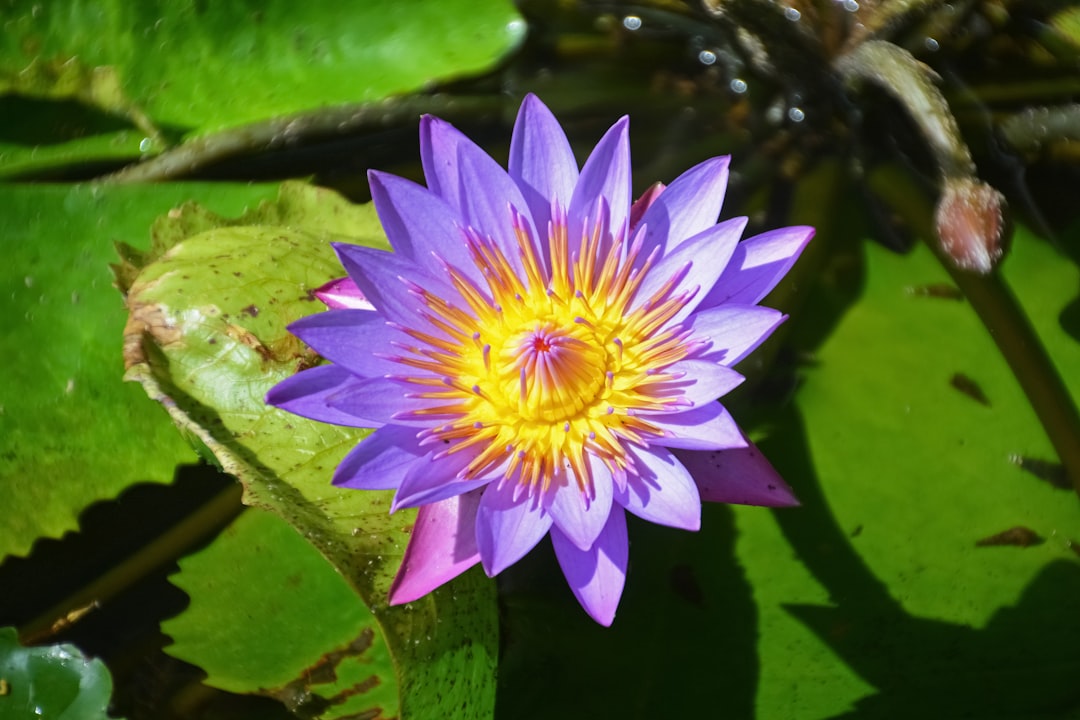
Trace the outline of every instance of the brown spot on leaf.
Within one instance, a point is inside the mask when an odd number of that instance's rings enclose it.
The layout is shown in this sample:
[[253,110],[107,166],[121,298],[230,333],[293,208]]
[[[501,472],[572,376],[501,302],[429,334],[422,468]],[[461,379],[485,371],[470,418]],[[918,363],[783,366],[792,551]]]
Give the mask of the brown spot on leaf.
[[956,287],[947,283],[932,283],[930,284],[916,286],[908,288],[908,293],[913,296],[924,297],[962,301],[964,297],[963,293]]
[[1000,546],[1008,545],[1022,547],[1027,547],[1041,544],[1046,541],[1031,529],[1023,526],[1017,526],[977,541],[975,546],[979,547]]
[[272,351],[268,348],[250,331],[238,325],[228,323],[225,329],[226,335],[257,352],[264,361],[271,361],[276,359]]
[[[329,708],[343,704],[351,697],[367,692],[382,683],[377,675],[372,675],[328,698],[317,694],[317,686],[333,683],[338,680],[337,669],[341,662],[349,658],[362,656],[372,645],[374,638],[374,630],[366,627],[355,640],[343,649],[326,653],[314,664],[304,670],[298,678],[278,689],[262,690],[263,694],[275,698],[300,717],[317,717],[323,715]],[[368,720],[384,717],[381,707],[374,707],[354,715],[336,716],[340,718],[354,718]]]
[[147,363],[147,355],[144,342],[149,341],[163,348],[182,342],[182,334],[179,328],[170,323],[161,306],[157,304],[146,304],[128,297],[129,316],[123,332],[123,353],[125,370]]
[[259,310],[257,306],[253,304],[251,304],[241,309],[241,314],[245,314],[252,318],[256,318],[259,314]]
[[990,401],[976,381],[962,373],[954,373],[950,380],[950,385],[957,390],[983,405],[988,407],[991,406]]

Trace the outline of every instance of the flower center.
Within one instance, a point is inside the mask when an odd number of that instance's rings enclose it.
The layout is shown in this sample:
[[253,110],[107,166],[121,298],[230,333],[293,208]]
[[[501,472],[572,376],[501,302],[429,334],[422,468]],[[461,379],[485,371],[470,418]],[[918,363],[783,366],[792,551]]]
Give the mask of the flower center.
[[409,286],[425,307],[420,315],[448,336],[444,339],[414,328],[401,328],[419,343],[395,360],[404,365],[426,371],[429,375],[404,379],[422,388],[413,396],[432,400],[431,406],[404,414],[441,423],[419,433],[423,444],[441,444],[436,457],[469,450],[474,455],[462,474],[470,478],[496,469],[534,491],[573,480],[586,493],[591,485],[589,455],[617,474],[628,470],[627,445],[645,445],[663,432],[646,419],[650,411],[670,412],[686,405],[669,366],[697,351],[689,330],[671,322],[693,293],[675,291],[680,275],[676,274],[646,298],[635,298],[653,258],[640,259],[640,240],[625,249],[622,238],[606,237],[606,216],[597,221],[572,255],[564,215],[555,207],[544,259],[517,213],[512,218],[518,241],[519,263],[510,262],[495,243],[467,229],[466,242],[486,287],[454,267],[447,266],[447,276],[466,304],[461,308],[419,286]]
[[507,403],[523,419],[529,421],[557,422],[571,420],[596,399],[603,388],[607,366],[606,353],[596,345],[597,340],[589,330],[580,325],[560,326],[550,322],[537,321],[534,325],[508,337],[499,354],[501,368],[498,373],[498,384]]

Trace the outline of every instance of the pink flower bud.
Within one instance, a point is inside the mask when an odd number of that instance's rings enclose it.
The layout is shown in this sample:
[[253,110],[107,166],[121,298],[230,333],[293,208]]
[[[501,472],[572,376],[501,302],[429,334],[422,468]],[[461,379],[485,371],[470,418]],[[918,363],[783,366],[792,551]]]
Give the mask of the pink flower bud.
[[964,178],[948,180],[936,212],[936,228],[943,249],[958,268],[984,275],[991,271],[1003,255],[1006,241],[1005,200],[1002,194],[989,185],[973,179]]

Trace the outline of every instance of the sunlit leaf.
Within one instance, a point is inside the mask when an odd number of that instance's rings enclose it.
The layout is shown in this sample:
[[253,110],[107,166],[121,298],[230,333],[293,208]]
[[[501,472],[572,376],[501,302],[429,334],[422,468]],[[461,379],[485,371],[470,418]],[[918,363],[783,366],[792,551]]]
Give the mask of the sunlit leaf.
[[[485,717],[493,702],[496,623],[493,585],[476,573],[469,573],[440,591],[402,608],[386,608],[386,594],[406,546],[414,512],[389,513],[390,492],[359,492],[332,487],[330,480],[335,465],[367,431],[315,423],[267,406],[262,398],[274,384],[318,360],[286,328],[287,323],[324,308],[310,293],[321,284],[344,274],[328,242],[332,239],[386,246],[372,206],[351,206],[328,192],[288,184],[283,191],[284,204],[244,216],[242,226],[214,221],[192,206],[157,225],[162,243],[146,257],[131,253],[121,271],[132,315],[125,347],[129,379],[140,381],[150,395],[164,403],[179,426],[202,442],[223,468],[244,482],[246,502],[277,512],[299,530],[351,583],[378,619],[399,671],[402,716],[432,717],[451,712],[456,717]],[[289,210],[291,195],[301,199]]]
[[4,491],[0,519],[0,556],[26,554],[37,537],[56,537],[76,528],[78,514],[96,500],[112,498],[134,482],[170,482],[176,464],[197,459],[169,424],[167,416],[134,387],[122,382],[121,344],[126,315],[112,283],[108,264],[117,260],[113,242],[122,237],[144,246],[152,220],[185,200],[199,198],[215,209],[234,214],[274,191],[257,185],[179,185],[118,188],[30,186],[0,188],[0,233],[5,251],[0,273],[0,311],[5,319],[0,343],[6,362],[0,389],[0,482]]
[[432,82],[478,72],[490,67],[523,38],[524,24],[508,0],[416,0],[406,3],[381,1],[348,4],[329,2],[193,3],[182,0],[158,0],[133,4],[119,0],[64,0],[49,3],[15,0],[6,4],[4,30],[0,37],[0,93],[57,101],[74,101],[121,119],[123,127],[85,120],[84,113],[51,112],[38,105],[23,105],[23,113],[0,113],[0,174],[17,173],[65,161],[93,160],[160,152],[171,137],[199,133],[334,104],[364,102],[423,88]]
[[[761,612],[759,711],[763,716],[833,717],[858,705],[860,717],[994,715],[1055,717],[1080,703],[1074,679],[1080,668],[1080,620],[1069,610],[1080,588],[1080,563],[1073,549],[1080,536],[1080,507],[1074,494],[1018,466],[1019,460],[1038,461],[1052,480],[1055,455],[1018,383],[969,304],[956,298],[946,274],[922,245],[906,258],[867,245],[865,289],[805,369],[795,408],[770,418],[762,448],[797,490],[804,507],[772,516],[738,508],[739,557],[747,569]],[[1080,346],[1065,331],[1058,318],[1077,293],[1078,270],[1042,241],[1021,232],[1004,270],[1075,396],[1080,390]]]
[[394,717],[397,713],[396,681],[390,657],[371,613],[344,580],[316,550],[276,514],[253,508],[244,513],[207,548],[181,561],[181,571],[170,579],[190,596],[191,604],[180,616],[164,623],[161,629],[175,641],[166,651],[205,670],[207,684],[234,692],[264,694],[279,699],[292,709],[328,720],[341,717]]
[[112,692],[112,678],[102,660],[86,658],[74,645],[64,644],[36,647],[21,647],[18,642],[16,629],[0,627],[0,716],[8,720],[91,720],[108,718],[106,711]]

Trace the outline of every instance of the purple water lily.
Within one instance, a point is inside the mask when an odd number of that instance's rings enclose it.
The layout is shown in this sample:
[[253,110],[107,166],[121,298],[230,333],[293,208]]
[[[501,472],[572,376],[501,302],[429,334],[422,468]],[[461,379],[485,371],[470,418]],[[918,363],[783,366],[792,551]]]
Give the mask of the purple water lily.
[[349,278],[322,290],[331,310],[296,321],[290,329],[329,362],[280,382],[267,396],[268,403],[317,421],[376,429],[347,455],[335,472],[334,484],[357,489],[396,489],[392,508],[419,507],[419,513],[389,600],[400,604],[420,597],[479,562],[490,577],[515,563],[549,533],[567,582],[586,611],[601,624],[611,624],[624,586],[628,552],[625,510],[646,520],[688,530],[699,529],[701,500],[775,506],[796,504],[793,494],[716,400],[744,380],[732,366],[759,345],[785,318],[780,312],[757,304],[786,273],[814,232],[805,226],[779,229],[739,242],[746,218],[717,222],[728,178],[728,157],[708,159],[666,186],[656,185],[632,205],[627,118],[621,119],[604,135],[580,171],[557,119],[532,94],[523,101],[514,130],[507,171],[451,125],[431,116],[421,120],[421,154],[428,187],[375,171],[368,174],[376,208],[394,252],[335,244]]

